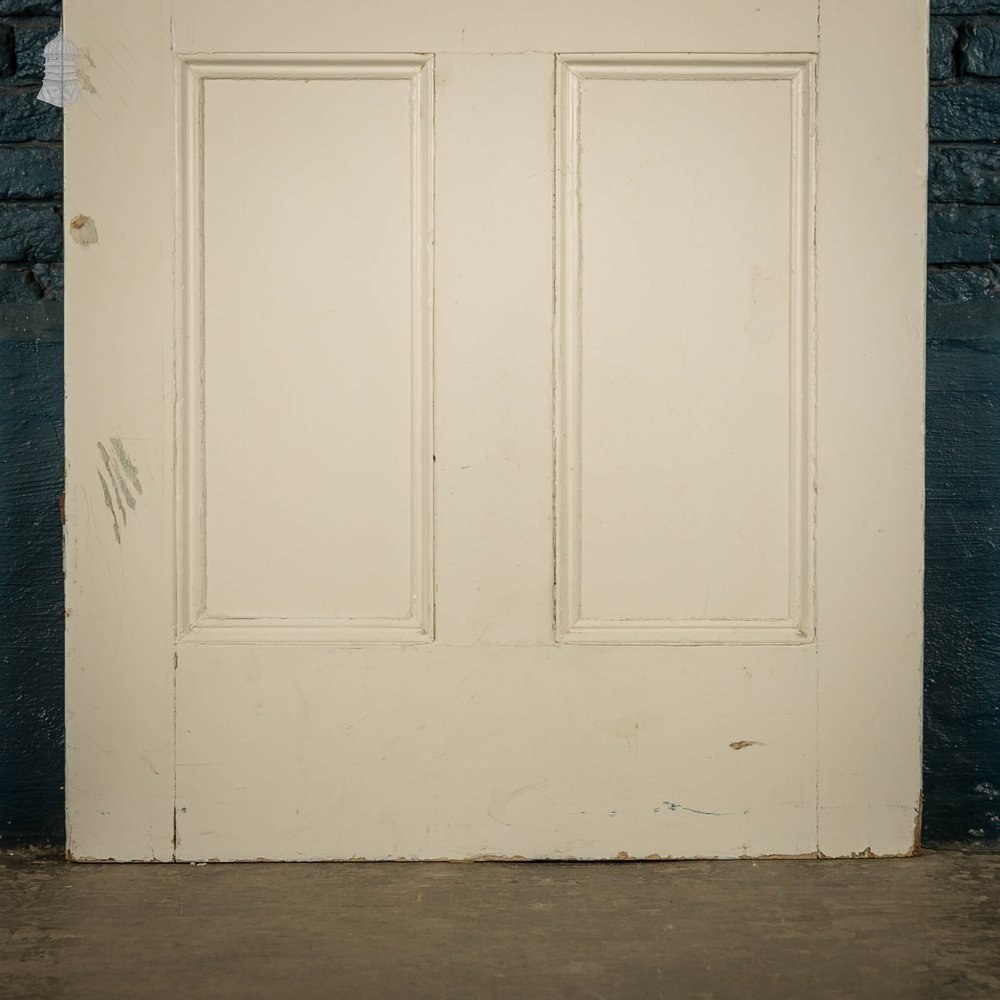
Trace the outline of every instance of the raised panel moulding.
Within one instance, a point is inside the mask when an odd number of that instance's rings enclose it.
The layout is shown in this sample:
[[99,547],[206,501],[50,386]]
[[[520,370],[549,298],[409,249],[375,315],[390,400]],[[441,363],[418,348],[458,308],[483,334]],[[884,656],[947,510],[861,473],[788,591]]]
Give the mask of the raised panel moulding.
[[815,55],[782,53],[771,55],[560,55],[556,71],[555,626],[557,642],[603,644],[803,644],[815,641],[814,514],[815,475],[814,156]]
[[[176,431],[177,638],[182,643],[407,643],[433,640],[432,237],[433,161],[433,55],[224,54],[180,55],[177,60]],[[257,479],[263,498],[254,494],[254,475],[264,460],[240,439],[240,407],[259,423],[251,392],[220,360],[243,333],[224,318],[228,300],[247,312],[243,286],[272,281],[264,303],[274,310],[300,248],[292,242],[274,249],[275,270],[245,278],[222,259],[220,247],[239,246],[242,226],[206,247],[206,218],[220,231],[236,214],[218,179],[238,153],[242,134],[254,135],[253,102],[262,97],[279,126],[297,100],[335,117],[344,136],[360,121],[366,147],[331,140],[322,120],[301,138],[347,178],[361,178],[361,194],[372,201],[382,185],[391,195],[391,223],[373,227],[362,252],[335,235],[328,245],[315,217],[295,199],[313,196],[323,182],[323,163],[308,174],[308,196],[287,185],[281,196],[301,213],[291,224],[268,208],[262,221],[287,241],[294,240],[293,224],[311,228],[308,234],[313,298],[284,297],[305,321],[268,340],[266,330],[250,341],[259,356],[246,364],[249,378],[274,376],[274,383],[255,390],[271,411],[292,454],[276,456],[284,469],[301,467],[315,489],[295,495],[296,482],[280,487]],[[315,587],[295,589],[295,557],[278,553],[280,575],[271,583],[273,536],[281,531],[306,555]],[[383,379],[379,392],[394,408],[375,426],[370,444],[359,418],[377,405],[354,388],[374,373]],[[295,374],[304,375],[311,393],[303,403],[315,440],[302,441]],[[213,553],[241,555],[241,539],[251,551],[261,543],[260,565],[245,571]],[[280,509],[285,489],[291,516],[255,530],[252,513]],[[241,488],[252,511],[234,526],[225,507]],[[333,280],[323,280],[322,266],[354,296],[346,319]],[[383,272],[394,281],[384,302],[372,290]],[[325,365],[337,388],[329,390],[309,368]],[[368,573],[367,589],[353,597],[351,576]],[[331,80],[330,90],[281,90]],[[387,516],[388,540],[380,543],[377,516]],[[340,191],[341,216],[351,219],[350,197]],[[269,361],[272,340],[291,353]],[[233,132],[231,108],[242,114],[243,132]],[[359,528],[348,516],[367,517],[366,505],[378,508]],[[207,174],[210,155],[228,158]],[[218,104],[211,126],[206,130],[206,108]],[[329,533],[309,549],[316,528]],[[242,449],[232,462],[227,449],[235,442]],[[344,365],[331,356],[337,350],[349,352]],[[373,544],[350,537],[364,529]],[[370,108],[385,111],[371,126]],[[315,471],[302,457],[326,464]],[[206,334],[222,338],[206,348]],[[206,198],[210,178],[218,193]],[[252,183],[267,185],[266,171]],[[224,540],[209,541],[214,527]],[[341,236],[357,230],[345,223]],[[329,540],[346,539],[343,550]]]

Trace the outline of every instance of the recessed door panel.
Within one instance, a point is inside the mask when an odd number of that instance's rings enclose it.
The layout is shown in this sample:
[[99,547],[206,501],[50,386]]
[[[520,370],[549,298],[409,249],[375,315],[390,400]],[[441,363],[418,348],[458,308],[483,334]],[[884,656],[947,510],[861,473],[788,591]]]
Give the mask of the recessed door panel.
[[564,640],[586,642],[803,642],[812,637],[813,351],[813,63],[810,57],[570,57],[560,59],[559,425],[560,473],[558,482],[560,631]]

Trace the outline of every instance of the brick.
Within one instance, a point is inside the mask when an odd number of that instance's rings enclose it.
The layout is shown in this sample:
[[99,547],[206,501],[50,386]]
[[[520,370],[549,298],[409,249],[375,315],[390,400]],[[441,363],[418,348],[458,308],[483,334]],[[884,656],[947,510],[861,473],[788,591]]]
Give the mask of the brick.
[[61,10],[61,3],[57,0],[0,0],[0,16],[18,15],[59,17]]
[[14,28],[5,24],[0,24],[0,78],[6,79],[13,76],[16,69]]
[[[975,340],[966,338],[953,339],[932,337],[928,340],[926,356],[927,360],[926,376],[928,394],[958,390],[963,393],[985,392],[995,396],[1000,386],[1000,342],[996,338]],[[991,525],[1000,543],[1000,520],[993,520]],[[1000,513],[1000,504],[995,497],[991,506],[994,513]],[[938,502],[937,506],[941,514],[947,509],[947,504]],[[995,459],[994,469],[1000,473],[1000,459]],[[940,521],[936,526],[939,531],[946,527]],[[937,404],[937,399],[931,395],[932,406]],[[1000,476],[995,484],[1000,487]],[[940,453],[933,458],[940,460]]]
[[929,115],[930,137],[932,141],[970,141],[993,140],[1000,138],[1000,85],[978,81],[931,87]]
[[949,146],[931,145],[929,160],[928,194],[930,202],[968,203],[975,204],[1000,204],[1000,146],[991,145],[973,146]]
[[[5,342],[30,342],[36,345],[42,343],[61,342],[63,335],[64,306],[62,302],[44,299],[37,299],[32,301],[5,303],[0,301],[0,351]],[[0,369],[0,381],[4,374]]]
[[1000,261],[1000,207],[984,206],[931,205],[928,214],[928,261],[933,264],[948,263],[985,263]]
[[1000,14],[1000,0],[931,0],[930,8],[932,14],[967,15]]
[[42,297],[42,291],[35,279],[30,267],[0,264],[0,303],[15,303],[35,301]]
[[19,145],[15,146],[0,146],[0,198],[11,199],[36,199],[60,196],[62,191],[62,178],[63,156],[61,147],[49,146]]
[[62,259],[62,227],[60,206],[52,204],[10,203],[0,203],[0,262],[38,261],[56,262]]
[[975,21],[963,25],[957,48],[959,71],[965,75],[984,77],[1000,77],[1000,21]]
[[932,266],[928,269],[927,306],[927,333],[929,341],[940,340],[969,341],[986,340],[1000,341],[1000,264],[945,267]]
[[16,303],[37,301],[41,299],[59,301],[63,299],[64,279],[63,263],[48,263],[40,262],[33,264],[0,264],[0,303]]
[[987,297],[960,302],[931,301],[927,303],[927,336],[931,339],[940,339],[968,341],[985,340],[1000,341],[1000,297]]
[[62,301],[64,294],[64,263],[50,263],[40,262],[33,265],[32,270],[33,279],[41,289],[44,298],[53,300]]
[[958,28],[953,22],[943,19],[936,19],[931,23],[930,38],[929,67],[930,78],[935,80],[948,79],[954,77],[955,69],[953,56],[958,37]]
[[58,29],[58,23],[54,22],[50,25],[34,25],[23,27],[17,26],[14,33],[15,57],[15,67],[13,82],[37,81],[40,83],[44,73],[44,47],[53,37]]
[[996,296],[1000,300],[1000,265],[994,264],[944,268],[931,266],[927,276],[927,296],[929,302],[939,302],[962,303],[986,297]]
[[60,109],[36,100],[37,89],[32,87],[25,89],[0,90],[0,142],[23,142],[27,141],[62,142],[62,113]]

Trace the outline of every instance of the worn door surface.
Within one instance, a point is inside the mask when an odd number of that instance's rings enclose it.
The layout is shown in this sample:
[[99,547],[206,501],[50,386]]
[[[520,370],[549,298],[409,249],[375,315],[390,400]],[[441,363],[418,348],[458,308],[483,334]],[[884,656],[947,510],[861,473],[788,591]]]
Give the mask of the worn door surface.
[[110,859],[586,858],[894,854],[913,849],[919,806],[922,436],[922,295],[926,12],[922,0],[672,0],[390,1],[378,4],[292,0],[282,8],[244,0],[72,0],[66,30],[80,48],[85,104],[67,109],[68,494],[67,501],[69,847],[74,857]]

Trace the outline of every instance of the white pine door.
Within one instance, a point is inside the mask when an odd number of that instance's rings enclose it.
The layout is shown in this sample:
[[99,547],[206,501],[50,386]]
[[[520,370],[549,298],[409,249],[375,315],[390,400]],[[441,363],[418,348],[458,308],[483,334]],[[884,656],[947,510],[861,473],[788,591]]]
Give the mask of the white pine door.
[[67,219],[78,240],[67,242],[68,512],[68,839],[73,857],[122,860],[578,858],[894,854],[912,851],[919,810],[922,484],[922,310],[926,3],[915,0],[744,0],[359,3],[294,0],[283,8],[237,0],[78,1],[67,6],[67,31],[81,49],[86,103],[67,110]]

